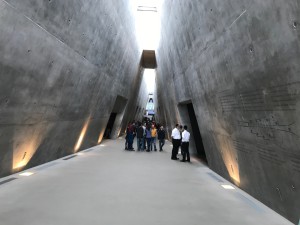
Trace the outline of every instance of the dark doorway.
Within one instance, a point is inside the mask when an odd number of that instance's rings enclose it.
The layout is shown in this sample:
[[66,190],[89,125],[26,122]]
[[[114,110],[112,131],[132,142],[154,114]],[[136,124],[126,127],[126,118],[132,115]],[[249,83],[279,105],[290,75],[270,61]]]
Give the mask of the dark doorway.
[[187,106],[189,116],[192,130],[196,147],[197,151],[198,154],[202,161],[204,161],[206,164],[207,162],[207,160],[204,148],[200,131],[198,125],[197,119],[195,113],[194,108],[192,103],[188,103]]
[[114,124],[117,114],[118,113],[111,113],[110,117],[108,121],[107,126],[105,130],[103,138],[105,139],[109,139],[112,137],[110,137]]
[[106,139],[116,139],[120,132],[120,128],[124,113],[127,103],[127,99],[123,97],[118,95],[115,100],[110,116],[107,123],[106,128],[104,132],[103,138]]

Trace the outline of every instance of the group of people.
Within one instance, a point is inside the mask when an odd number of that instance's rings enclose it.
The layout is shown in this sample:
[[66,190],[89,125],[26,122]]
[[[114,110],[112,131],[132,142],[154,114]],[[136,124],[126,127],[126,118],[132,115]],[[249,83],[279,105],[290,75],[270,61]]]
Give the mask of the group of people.
[[183,158],[182,158],[181,162],[190,162],[189,146],[190,134],[187,130],[187,126],[182,126],[178,124],[177,123],[175,127],[172,131],[172,142],[173,146],[171,159],[174,160],[176,160],[180,159],[177,157],[179,150],[180,145],[181,147],[181,153]]
[[[158,138],[159,144],[159,151],[163,151],[163,147],[165,143],[166,133],[163,126],[153,123],[143,124],[140,122],[135,123],[135,122],[129,124],[126,131],[126,135],[125,150],[131,151],[135,151],[133,147],[133,143],[136,136],[137,140],[137,151],[145,151],[149,152],[155,150],[153,151],[157,151],[156,142]],[[182,126],[177,123],[175,127],[172,131],[172,142],[173,146],[171,160],[178,160],[179,147],[181,147],[181,153],[183,158],[182,158],[181,162],[190,162],[189,146],[190,134],[187,130],[187,126]]]
[[163,147],[165,143],[165,140],[166,134],[163,126],[158,125],[160,124],[150,123],[146,124],[146,123],[142,124],[141,122],[137,122],[137,123],[134,122],[129,124],[126,131],[126,135],[125,150],[134,151],[133,145],[135,137],[137,138],[137,151],[145,151],[149,152],[155,150],[153,151],[157,151],[156,142],[157,138],[159,142],[159,151],[163,151]]

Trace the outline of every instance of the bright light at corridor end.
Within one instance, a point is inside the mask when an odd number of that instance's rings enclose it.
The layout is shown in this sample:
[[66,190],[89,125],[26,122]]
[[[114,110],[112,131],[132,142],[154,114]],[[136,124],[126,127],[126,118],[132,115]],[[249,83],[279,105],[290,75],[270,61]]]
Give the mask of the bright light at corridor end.
[[155,89],[155,85],[156,71],[153,69],[145,69],[144,72],[144,76],[145,82],[147,86],[147,89],[148,93],[154,93]]
[[158,46],[160,39],[160,31],[161,31],[159,10],[163,0],[131,0],[132,4],[132,8],[134,13],[135,18],[136,30],[136,35],[138,43],[140,48],[144,50],[156,50]]

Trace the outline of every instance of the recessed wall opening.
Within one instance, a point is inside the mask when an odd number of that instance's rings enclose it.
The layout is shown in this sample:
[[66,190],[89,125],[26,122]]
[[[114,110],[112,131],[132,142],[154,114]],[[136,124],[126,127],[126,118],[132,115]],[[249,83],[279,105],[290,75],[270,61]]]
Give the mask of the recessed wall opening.
[[103,138],[105,139],[109,139],[111,138],[111,134],[113,127],[117,114],[117,113],[112,112],[110,115],[110,117],[107,124],[104,134]]
[[196,116],[193,105],[192,103],[191,103],[186,104],[186,105],[188,112],[189,117],[194,140],[198,155],[202,161],[206,163],[207,165],[207,159],[201,135]]
[[201,159],[203,163],[207,164],[207,160],[205,150],[202,141],[202,139],[196,116],[194,109],[193,104],[191,100],[187,100],[182,102],[178,105],[179,116],[180,116],[179,122],[183,125],[187,125],[189,131],[191,135],[190,140],[190,154],[194,155]]
[[[116,137],[116,129],[124,112],[127,102],[127,101],[128,100],[121,96],[117,96],[111,113],[105,130],[103,138],[106,139],[111,139]],[[116,122],[117,121],[119,122]]]

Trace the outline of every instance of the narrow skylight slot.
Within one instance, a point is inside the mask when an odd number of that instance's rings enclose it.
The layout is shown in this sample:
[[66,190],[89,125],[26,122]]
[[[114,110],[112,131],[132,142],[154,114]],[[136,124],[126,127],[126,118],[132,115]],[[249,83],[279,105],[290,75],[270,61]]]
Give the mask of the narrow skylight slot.
[[160,7],[163,1],[153,0],[131,0],[134,12],[136,24],[135,32],[139,47],[143,50],[157,50],[160,38],[160,26],[161,28],[160,19]]
[[157,7],[145,6],[138,6],[137,11],[146,11],[157,12]]

